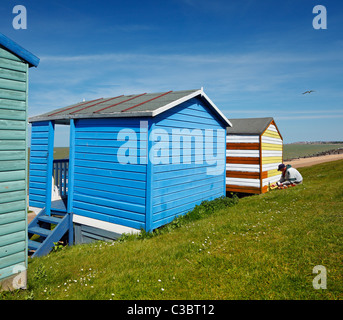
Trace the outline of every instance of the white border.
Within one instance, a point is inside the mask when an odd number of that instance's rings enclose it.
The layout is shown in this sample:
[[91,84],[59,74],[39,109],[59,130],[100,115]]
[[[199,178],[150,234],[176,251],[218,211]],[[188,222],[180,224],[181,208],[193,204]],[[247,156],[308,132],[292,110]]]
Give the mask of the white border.
[[120,225],[113,223],[108,222],[95,219],[78,215],[74,214],[73,217],[73,222],[97,228],[108,231],[114,232],[120,234],[127,233],[136,234],[140,233],[140,230],[133,228]]
[[233,127],[231,123],[212,101],[205,93],[202,88],[190,94],[170,103],[153,111],[152,113],[152,117],[154,117],[170,109],[199,95],[200,95],[206,99],[207,101],[226,123],[229,127]]

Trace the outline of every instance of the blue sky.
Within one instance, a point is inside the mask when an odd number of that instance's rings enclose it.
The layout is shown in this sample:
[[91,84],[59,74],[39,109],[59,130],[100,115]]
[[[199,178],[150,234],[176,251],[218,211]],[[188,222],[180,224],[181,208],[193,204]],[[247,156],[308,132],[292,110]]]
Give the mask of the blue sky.
[[[343,2],[339,0],[272,0],[233,0],[219,1],[213,0],[127,1],[2,0],[0,6],[0,31],[39,57],[41,61],[37,69],[30,69],[29,117],[81,101],[126,94],[202,88],[228,118],[262,117],[273,116],[286,143],[308,140],[343,140]],[[20,4],[27,8],[27,30],[16,30],[12,27],[13,7]],[[327,12],[327,30],[315,30],[312,25],[314,5],[325,5]],[[55,144],[62,146],[66,140],[62,132]],[[314,93],[303,95],[306,90],[315,90]]]

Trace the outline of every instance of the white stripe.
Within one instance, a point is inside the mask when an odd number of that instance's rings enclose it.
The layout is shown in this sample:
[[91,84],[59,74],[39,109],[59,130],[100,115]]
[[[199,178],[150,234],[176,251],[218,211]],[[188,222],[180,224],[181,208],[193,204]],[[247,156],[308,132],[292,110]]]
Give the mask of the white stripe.
[[240,164],[239,164],[226,164],[226,170],[229,171],[233,171],[250,172],[260,172],[260,170],[259,165]]
[[95,219],[82,216],[74,214],[73,217],[73,222],[105,230],[113,232],[120,234],[125,233],[130,233],[135,234],[140,233],[140,230],[133,228],[120,225],[113,223],[108,222]]
[[262,143],[268,143],[281,145],[283,144],[282,140],[278,138],[274,138],[266,136],[262,136]]
[[271,124],[268,128],[267,130],[268,130],[278,133],[278,132],[275,126]]
[[263,186],[265,186],[269,184],[270,183],[276,182],[280,180],[281,176],[281,173],[280,175],[274,176],[264,179],[263,180]]
[[263,164],[262,167],[262,171],[267,171],[271,170],[278,169],[278,165],[281,163],[274,163],[272,164]]
[[200,95],[206,99],[207,101],[211,106],[219,115],[225,122],[229,127],[233,127],[231,123],[226,117],[212,101],[205,93],[202,88],[188,95],[170,103],[153,111],[152,113],[152,117],[154,117],[161,113],[166,111],[184,102],[189,100],[194,97]]
[[226,178],[226,184],[229,185],[246,186],[256,187],[260,187],[260,180],[258,179],[239,178],[238,178]]
[[259,150],[227,150],[226,152],[226,156],[237,157],[259,157]]
[[258,143],[259,141],[259,136],[255,135],[229,135],[231,134],[227,135],[227,142],[230,143]]
[[282,157],[282,151],[276,151],[266,150],[262,150],[262,157],[275,157],[273,156],[277,157],[276,156]]

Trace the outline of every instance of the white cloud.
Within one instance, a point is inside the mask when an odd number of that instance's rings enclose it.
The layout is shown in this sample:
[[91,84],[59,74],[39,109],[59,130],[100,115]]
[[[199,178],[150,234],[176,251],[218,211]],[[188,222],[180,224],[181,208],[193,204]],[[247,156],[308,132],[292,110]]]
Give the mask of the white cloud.
[[[89,100],[101,97],[112,97],[118,95],[145,92],[155,92],[171,90],[195,89],[203,86],[208,95],[229,117],[233,115],[260,116],[273,116],[283,120],[292,119],[311,119],[316,116],[338,116],[342,111],[336,112],[340,106],[337,97],[343,98],[341,91],[331,87],[330,83],[322,80],[319,88],[312,88],[313,82],[319,76],[326,77],[322,70],[333,61],[341,61],[343,56],[334,52],[313,54],[309,58],[307,54],[252,52],[240,54],[154,54],[118,53],[79,55],[47,55],[41,57],[41,64],[31,77],[30,106],[30,115],[36,115],[52,109],[69,105],[84,99]],[[304,96],[301,93],[309,89],[315,89],[316,93]],[[334,63],[336,69],[342,74],[343,68]],[[327,103],[332,106],[330,110],[325,109]],[[320,96],[323,101],[316,101]],[[323,100],[325,93],[328,98]]]

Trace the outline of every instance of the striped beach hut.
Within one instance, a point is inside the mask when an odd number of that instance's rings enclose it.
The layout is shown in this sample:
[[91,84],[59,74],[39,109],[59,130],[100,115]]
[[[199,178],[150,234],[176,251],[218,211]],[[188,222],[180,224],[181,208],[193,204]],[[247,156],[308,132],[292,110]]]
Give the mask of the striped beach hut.
[[[29,190],[30,206],[43,209],[28,227],[29,235],[37,234],[46,239],[39,243],[30,240],[29,248],[35,251],[34,255],[41,255],[50,251],[52,243],[69,231],[69,242],[73,242],[73,231],[76,243],[83,243],[95,240],[115,239],[123,233],[136,233],[142,229],[150,231],[172,221],[176,216],[184,214],[205,200],[211,200],[225,195],[225,169],[226,127],[231,125],[229,121],[209,98],[201,88],[197,90],[173,91],[124,95],[81,102],[30,118],[32,125],[32,133],[30,163],[30,183]],[[57,160],[53,158],[55,126],[59,124],[70,127],[70,144],[69,159]],[[52,180],[57,186],[65,207],[57,207],[52,195],[54,187]],[[57,224],[54,230],[45,230],[39,221]]]
[[269,190],[269,184],[273,183],[279,180],[281,175],[277,170],[278,164],[282,163],[283,159],[283,139],[275,122],[271,116],[264,118],[229,119],[233,126],[227,128],[226,173],[226,188],[227,192],[255,193],[255,194],[264,193]]
[[9,289],[21,287],[25,287],[26,280],[27,258],[27,157],[27,120],[28,98],[28,71],[30,67],[37,67],[39,62],[38,58],[17,44],[7,37],[0,33],[0,289]]

